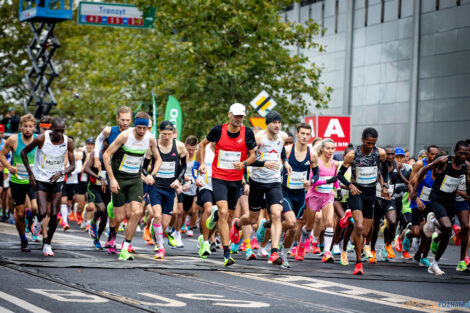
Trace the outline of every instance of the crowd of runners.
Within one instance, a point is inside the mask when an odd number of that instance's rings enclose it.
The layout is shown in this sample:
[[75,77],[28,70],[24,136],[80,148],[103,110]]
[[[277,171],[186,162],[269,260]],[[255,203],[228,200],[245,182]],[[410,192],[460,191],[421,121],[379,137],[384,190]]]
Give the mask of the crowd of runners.
[[[1,140],[0,161],[4,168],[0,185],[4,213],[11,203],[14,209],[9,220],[15,223],[19,234],[21,251],[30,252],[26,232],[32,241],[42,241],[44,256],[53,256],[53,236],[58,226],[67,232],[73,220],[89,232],[93,246],[110,254],[118,254],[120,261],[134,260],[135,249],[131,244],[138,227],[143,227],[143,239],[154,248],[156,259],[164,259],[169,247],[183,248],[182,235],[192,237],[198,228],[198,256],[206,259],[219,249],[223,251],[224,266],[234,265],[233,253],[244,253],[247,261],[264,257],[274,266],[290,269],[293,260],[301,262],[307,253],[322,255],[321,262],[349,265],[348,251],[355,251],[354,275],[364,275],[363,262],[375,263],[396,258],[413,259],[432,274],[444,275],[438,264],[450,241],[460,246],[461,251],[456,270],[470,273],[469,245],[470,159],[469,140],[458,141],[450,155],[431,144],[413,161],[403,147],[386,146],[380,149],[376,144],[380,134],[373,128],[363,129],[360,146],[349,145],[343,153],[337,153],[334,140],[317,138],[311,144],[312,128],[308,123],[297,124],[295,135],[282,131],[282,116],[274,110],[266,115],[266,129],[244,127],[245,106],[236,102],[229,109],[228,122],[213,127],[200,142],[196,136],[189,136],[182,142],[178,141],[176,128],[169,120],[153,126],[150,116],[142,111],[134,115],[127,106],[117,110],[117,126],[106,126],[97,137],[87,139],[84,147],[78,147],[67,133],[65,119],[45,116],[39,122],[30,114],[20,117],[20,132]],[[117,232],[124,229],[124,241],[117,242]],[[151,127],[158,127],[158,139],[151,135]],[[383,233],[384,245],[377,245],[378,236]],[[409,254],[413,245],[415,252],[414,257]],[[434,256],[431,261],[428,257],[430,249]]]

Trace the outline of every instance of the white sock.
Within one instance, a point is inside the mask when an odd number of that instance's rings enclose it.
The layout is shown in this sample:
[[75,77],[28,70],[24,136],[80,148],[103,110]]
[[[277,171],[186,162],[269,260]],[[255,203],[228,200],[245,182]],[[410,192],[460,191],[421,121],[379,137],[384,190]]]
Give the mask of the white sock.
[[126,241],[123,242],[123,246],[122,250],[128,250],[129,246],[129,243]]
[[157,245],[158,249],[162,249],[164,248],[163,239],[163,230],[161,224],[158,224],[152,223],[152,226],[154,230],[155,236],[157,240]]
[[203,241],[204,246],[205,245],[209,244],[209,243],[208,239],[207,241]]
[[331,227],[329,227],[325,229],[324,238],[324,243],[325,245],[324,250],[329,252],[330,250],[331,243],[333,238],[333,228]]
[[187,215],[185,220],[185,224],[188,225],[189,225],[191,218],[191,216],[189,215]]
[[68,209],[66,204],[61,204],[61,206],[60,210],[63,222],[66,224],[68,223]]
[[305,226],[302,228],[300,242],[301,244],[305,244],[306,240],[307,240],[311,233],[311,231],[309,232],[308,233],[306,229],[305,227]]

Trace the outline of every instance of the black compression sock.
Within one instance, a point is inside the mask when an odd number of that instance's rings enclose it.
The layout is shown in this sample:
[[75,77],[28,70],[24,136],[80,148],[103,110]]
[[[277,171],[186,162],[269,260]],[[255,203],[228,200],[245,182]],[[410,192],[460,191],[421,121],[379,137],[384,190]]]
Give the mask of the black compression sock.
[[275,252],[278,252],[278,249],[276,248],[272,248],[271,250],[271,254]]
[[51,244],[52,238],[54,234],[57,227],[57,215],[52,215],[51,214],[50,219],[48,226],[49,228],[47,234],[48,232],[47,243],[50,244]]

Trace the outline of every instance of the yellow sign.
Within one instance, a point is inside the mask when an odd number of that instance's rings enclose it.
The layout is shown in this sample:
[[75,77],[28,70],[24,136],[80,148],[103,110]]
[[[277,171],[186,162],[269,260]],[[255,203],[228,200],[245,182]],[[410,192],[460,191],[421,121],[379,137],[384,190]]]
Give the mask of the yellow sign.
[[250,103],[253,108],[262,116],[265,117],[267,113],[273,109],[277,104],[270,96],[267,92],[263,90],[263,91],[258,94]]
[[252,126],[255,127],[259,127],[263,129],[267,129],[266,128],[265,118],[261,117],[250,117],[249,119]]

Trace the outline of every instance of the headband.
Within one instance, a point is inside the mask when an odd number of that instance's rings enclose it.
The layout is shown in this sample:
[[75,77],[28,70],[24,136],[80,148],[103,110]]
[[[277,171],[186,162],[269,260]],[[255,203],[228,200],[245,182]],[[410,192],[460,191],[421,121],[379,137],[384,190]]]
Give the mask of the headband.
[[40,122],[39,127],[48,129],[51,128],[52,124],[50,123],[41,123]]
[[134,126],[147,126],[148,128],[149,124],[149,119],[141,118],[136,118],[134,122]]

